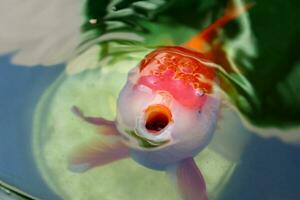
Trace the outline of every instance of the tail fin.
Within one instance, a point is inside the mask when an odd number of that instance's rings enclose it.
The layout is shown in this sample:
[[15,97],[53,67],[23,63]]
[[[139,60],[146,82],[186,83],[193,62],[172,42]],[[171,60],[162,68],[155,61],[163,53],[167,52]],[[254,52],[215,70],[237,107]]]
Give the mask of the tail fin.
[[242,6],[235,5],[232,1],[225,10],[224,15],[208,27],[203,30],[184,44],[184,46],[204,53],[205,52],[209,51],[210,47],[210,44],[216,37],[218,29],[223,27],[228,23],[233,20],[237,18],[241,15],[249,10],[253,5],[253,3],[248,3]]

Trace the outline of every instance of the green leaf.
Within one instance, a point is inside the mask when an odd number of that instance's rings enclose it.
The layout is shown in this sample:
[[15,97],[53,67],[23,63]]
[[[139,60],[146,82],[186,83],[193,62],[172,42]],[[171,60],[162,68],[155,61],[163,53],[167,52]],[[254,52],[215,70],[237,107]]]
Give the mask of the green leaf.
[[249,81],[254,89],[260,103],[260,109],[253,109],[251,114],[248,115],[249,119],[254,123],[261,126],[275,126],[286,127],[300,125],[300,101],[299,97],[300,91],[300,64],[299,48],[300,44],[299,36],[300,32],[300,23],[299,25],[300,14],[297,10],[300,6],[300,2],[296,0],[285,1],[275,0],[267,0],[263,1],[257,1],[255,5],[250,11],[250,19],[253,33],[255,36],[258,49],[258,55],[254,60],[248,59],[252,64],[253,68],[244,68],[245,72],[245,76]]

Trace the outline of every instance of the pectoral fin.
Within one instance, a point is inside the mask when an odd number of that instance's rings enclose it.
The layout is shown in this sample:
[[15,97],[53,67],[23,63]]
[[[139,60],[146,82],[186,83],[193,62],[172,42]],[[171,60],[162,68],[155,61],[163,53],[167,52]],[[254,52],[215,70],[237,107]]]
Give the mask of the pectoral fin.
[[101,117],[95,117],[85,116],[83,112],[76,106],[73,106],[71,110],[74,114],[86,122],[97,126],[100,126],[100,130],[98,132],[102,134],[102,135],[106,135],[110,136],[115,135],[120,135],[115,125],[115,121],[111,121]]
[[184,200],[207,200],[206,188],[205,181],[202,175],[193,158],[189,158],[182,161],[178,164],[175,166],[170,167],[167,171],[171,178],[175,183],[177,187],[180,194]]
[[103,118],[99,117],[91,117],[85,116],[81,110],[76,106],[73,106],[71,110],[72,110],[73,113],[82,119],[87,122],[95,125],[99,125],[99,126],[101,125],[114,126],[114,121],[107,120]]
[[70,155],[68,162],[68,167],[71,171],[76,172],[84,172],[90,169],[98,166],[102,166],[128,157],[129,153],[128,147],[127,147],[116,138],[112,138],[112,140],[103,139],[94,141],[92,141],[87,144],[82,145],[74,149]]

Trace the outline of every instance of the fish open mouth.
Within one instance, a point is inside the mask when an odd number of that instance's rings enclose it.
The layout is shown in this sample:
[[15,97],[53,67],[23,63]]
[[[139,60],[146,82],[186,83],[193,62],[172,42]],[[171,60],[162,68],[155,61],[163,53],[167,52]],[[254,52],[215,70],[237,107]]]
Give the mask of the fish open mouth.
[[148,107],[145,111],[145,127],[147,131],[151,134],[155,135],[159,135],[163,129],[167,127],[168,125],[172,120],[172,115],[170,110],[166,106],[158,104],[154,105],[152,105]]
[[169,135],[169,131],[166,130],[169,124],[173,122],[171,112],[169,108],[163,105],[159,104],[155,104],[147,107],[144,111],[143,117],[139,118],[138,119],[136,128],[132,130],[125,130],[126,133],[135,139],[140,147],[145,148],[158,148],[168,143],[172,140]]

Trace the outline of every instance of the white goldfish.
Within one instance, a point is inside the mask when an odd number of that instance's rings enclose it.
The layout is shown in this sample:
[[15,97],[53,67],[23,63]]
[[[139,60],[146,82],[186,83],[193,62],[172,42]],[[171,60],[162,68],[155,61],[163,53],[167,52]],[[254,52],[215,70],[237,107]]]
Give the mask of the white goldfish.
[[213,49],[212,42],[216,34],[217,29],[223,26],[246,10],[237,10],[228,12],[211,26],[198,34],[182,46],[169,46],[159,48],[150,53],[134,68],[129,73],[127,82],[119,96],[117,106],[117,116],[115,121],[109,121],[103,118],[87,117],[76,107],[72,109],[77,115],[89,122],[106,128],[103,133],[109,136],[112,140],[84,146],[74,151],[70,158],[70,169],[77,172],[82,172],[94,167],[103,165],[124,158],[131,157],[137,162],[146,167],[157,170],[165,170],[175,181],[183,199],[188,200],[207,200],[205,181],[193,158],[205,147],[209,144],[215,130],[220,108],[221,96],[218,86],[218,77],[216,71],[217,66],[214,59],[219,57]]

